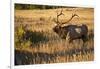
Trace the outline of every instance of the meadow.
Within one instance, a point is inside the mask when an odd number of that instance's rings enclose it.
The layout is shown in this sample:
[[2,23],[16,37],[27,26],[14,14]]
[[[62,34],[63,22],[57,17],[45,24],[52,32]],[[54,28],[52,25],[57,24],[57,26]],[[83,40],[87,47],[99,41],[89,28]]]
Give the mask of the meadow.
[[74,13],[80,16],[72,19],[69,23],[65,24],[66,25],[74,24],[77,25],[85,24],[87,25],[89,30],[88,34],[88,38],[89,38],[87,42],[83,46],[83,41],[80,39],[75,40],[71,43],[70,43],[67,41],[62,39],[52,30],[55,26],[54,17],[55,19],[58,11],[59,13],[62,8],[57,8],[59,9],[47,9],[41,10],[37,9],[31,10],[15,10],[15,12],[14,19],[15,17],[14,24],[14,30],[15,28],[14,37],[14,41],[15,47],[14,45],[15,52],[15,65],[23,65],[36,64],[40,64],[57,63],[74,62],[89,61],[93,61],[94,59],[94,9],[92,8],[63,8],[63,10],[64,16],[61,16],[59,20],[63,22],[63,21],[67,21],[72,15]]

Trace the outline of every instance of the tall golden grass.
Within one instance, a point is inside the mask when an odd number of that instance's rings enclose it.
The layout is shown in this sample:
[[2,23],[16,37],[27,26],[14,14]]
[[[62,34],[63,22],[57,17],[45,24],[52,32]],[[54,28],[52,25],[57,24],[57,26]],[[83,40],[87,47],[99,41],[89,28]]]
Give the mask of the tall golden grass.
[[72,13],[75,13],[79,15],[81,17],[79,18],[75,18],[69,23],[67,24],[75,24],[79,25],[81,24],[85,24],[87,25],[89,30],[88,35],[89,40],[83,45],[83,43],[81,39],[74,40],[72,43],[68,43],[67,41],[60,38],[52,29],[53,28],[55,23],[54,24],[53,20],[56,16],[57,11],[59,11],[62,9],[58,9],[40,10],[15,10],[15,65],[19,65],[34,64],[52,63],[56,63],[71,62],[86,61],[90,61],[94,60],[94,26],[94,10],[89,8],[63,8],[63,12],[65,15],[60,18],[60,21],[66,21],[71,17]]

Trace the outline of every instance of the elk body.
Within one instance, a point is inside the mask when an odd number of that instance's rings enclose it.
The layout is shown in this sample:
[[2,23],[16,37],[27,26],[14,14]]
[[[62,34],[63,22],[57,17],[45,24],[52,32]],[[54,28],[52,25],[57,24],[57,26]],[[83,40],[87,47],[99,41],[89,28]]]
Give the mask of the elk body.
[[63,14],[61,10],[61,12],[59,15],[57,12],[57,20],[55,20],[56,25],[57,24],[53,29],[53,31],[57,33],[59,36],[60,37],[63,39],[67,39],[66,38],[70,41],[68,42],[71,42],[76,39],[82,39],[84,43],[85,42],[87,41],[88,30],[88,27],[84,24],[80,25],[82,26],[74,25],[70,25],[64,26],[62,27],[63,24],[67,23],[71,20],[72,20],[73,17],[78,16],[77,14],[72,15],[72,16],[67,22],[61,23],[59,22],[58,17]]

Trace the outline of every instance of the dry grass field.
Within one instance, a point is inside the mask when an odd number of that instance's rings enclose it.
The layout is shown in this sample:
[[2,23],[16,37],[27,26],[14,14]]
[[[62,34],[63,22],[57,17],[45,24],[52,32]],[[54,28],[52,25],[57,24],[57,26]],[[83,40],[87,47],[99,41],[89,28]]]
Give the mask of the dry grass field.
[[64,16],[61,16],[59,20],[63,22],[63,21],[67,21],[71,17],[73,13],[75,13],[80,16],[72,19],[69,23],[65,24],[66,25],[73,24],[78,25],[85,24],[87,25],[89,30],[88,35],[89,40],[86,42],[84,46],[83,45],[83,41],[80,39],[75,40],[71,43],[67,42],[67,41],[62,39],[52,30],[55,25],[53,19],[56,18],[57,12],[60,12],[61,8],[57,9],[37,10],[15,10],[15,33],[15,40],[14,38],[15,46],[15,65],[21,65],[38,64],[56,63],[72,62],[89,61],[93,61],[94,59],[94,9],[92,8],[63,8],[63,10]]

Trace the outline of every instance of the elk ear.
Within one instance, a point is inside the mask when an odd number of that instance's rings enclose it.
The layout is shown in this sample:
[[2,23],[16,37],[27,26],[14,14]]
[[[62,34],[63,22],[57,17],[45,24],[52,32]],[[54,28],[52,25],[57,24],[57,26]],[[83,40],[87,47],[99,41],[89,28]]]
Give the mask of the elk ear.
[[56,22],[55,24],[54,22],[54,26],[57,26]]

